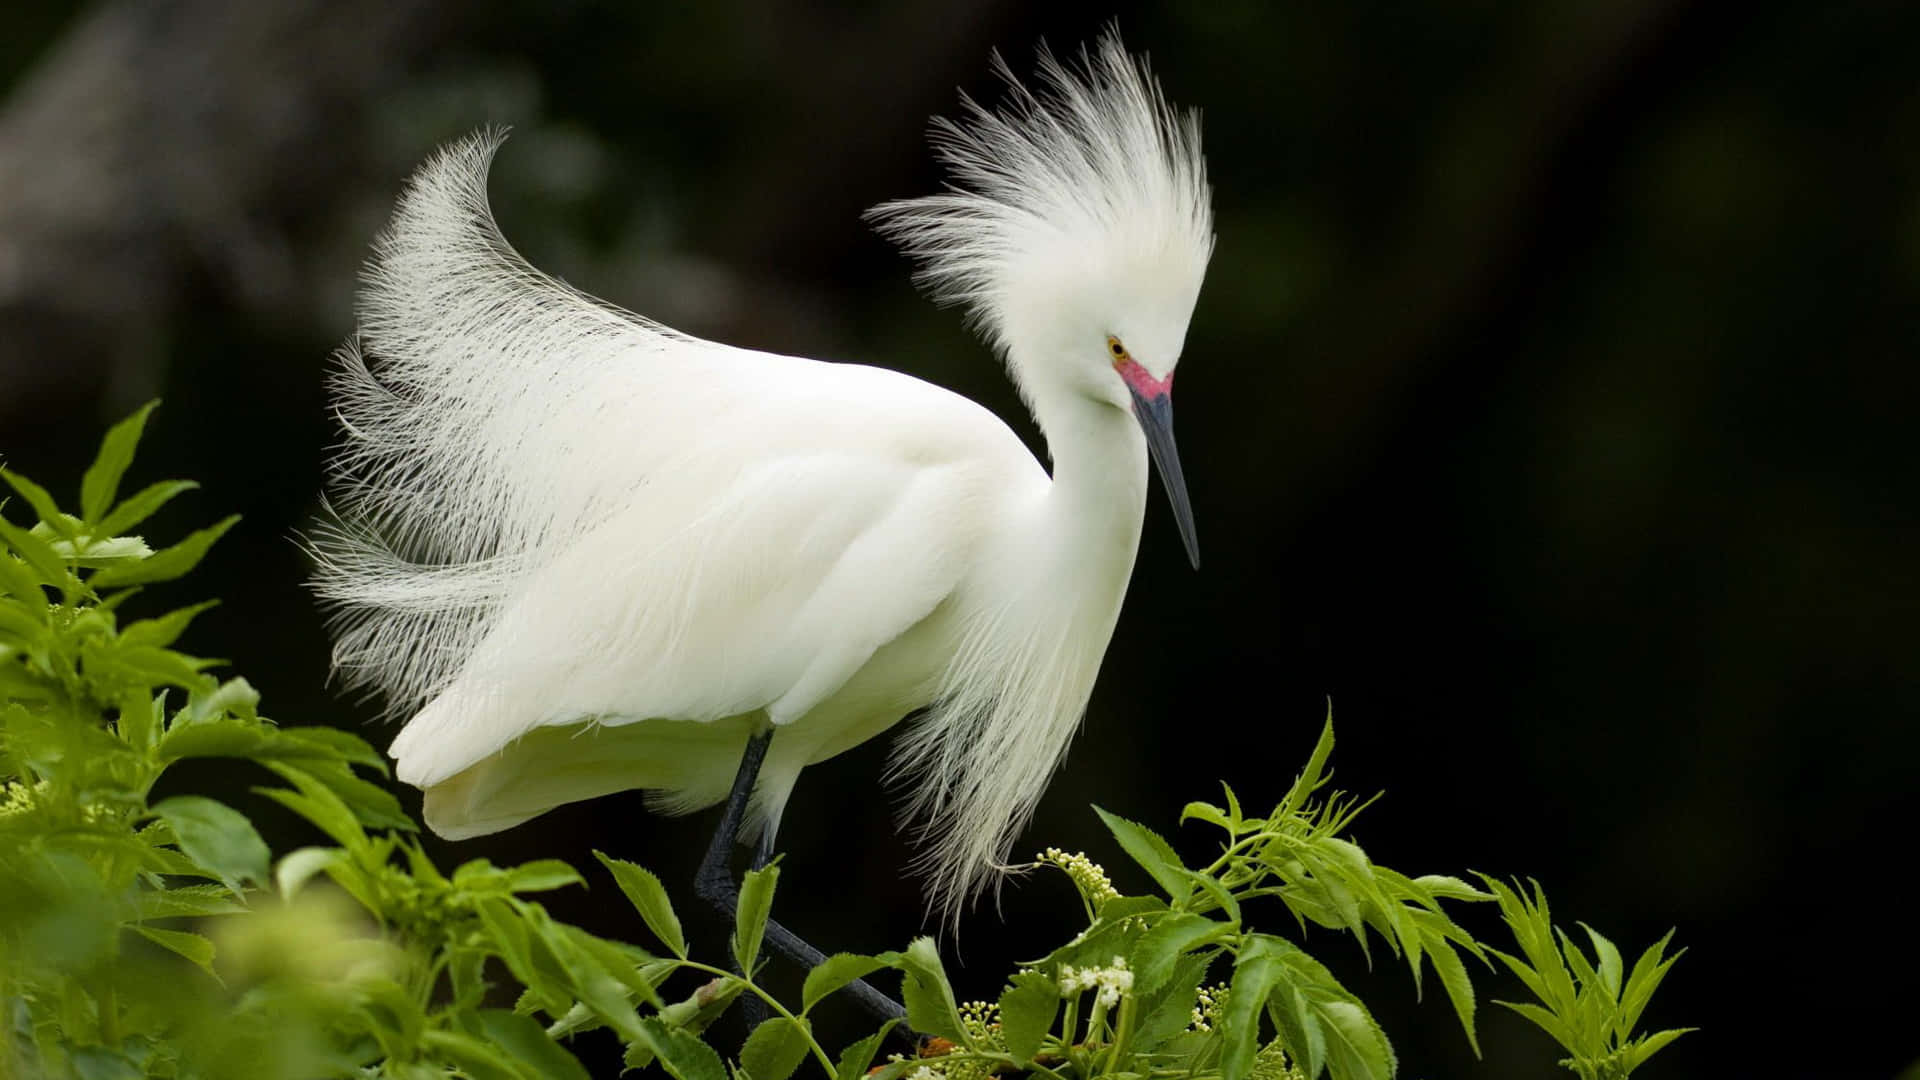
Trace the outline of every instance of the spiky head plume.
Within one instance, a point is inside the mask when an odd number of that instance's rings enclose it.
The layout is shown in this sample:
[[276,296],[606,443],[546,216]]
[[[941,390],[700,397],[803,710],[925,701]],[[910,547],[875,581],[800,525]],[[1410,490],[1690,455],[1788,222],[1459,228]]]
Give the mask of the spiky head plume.
[[936,119],[933,138],[939,158],[952,170],[949,191],[882,204],[868,213],[876,228],[921,264],[917,280],[940,302],[966,304],[974,323],[1002,353],[1010,353],[1038,327],[1058,323],[1060,307],[1092,296],[1110,307],[1146,304],[1166,311],[1182,336],[1213,247],[1212,215],[1197,111],[1175,112],[1142,60],[1130,56],[1112,30],[1065,64],[1041,46],[1037,92],[1021,84],[998,53],[992,64],[1009,89],[997,109],[963,97],[960,120]]

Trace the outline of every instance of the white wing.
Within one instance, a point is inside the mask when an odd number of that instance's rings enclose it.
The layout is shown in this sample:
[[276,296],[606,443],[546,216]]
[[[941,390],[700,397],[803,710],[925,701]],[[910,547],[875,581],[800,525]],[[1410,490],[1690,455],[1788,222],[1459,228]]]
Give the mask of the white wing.
[[382,690],[396,713],[417,714],[393,746],[402,779],[426,788],[446,781],[533,729],[590,717],[609,724],[642,719],[715,720],[765,708],[777,721],[793,720],[837,688],[875,649],[921,619],[952,590],[988,524],[987,501],[1037,497],[1046,475],[999,419],[965,399],[890,371],[762,354],[695,340],[604,304],[534,271],[502,239],[487,208],[484,177],[498,138],[482,136],[449,148],[420,170],[367,271],[358,340],[344,349],[333,386],[346,436],[333,475],[335,522],[316,537],[316,590],[338,610],[335,665],[353,682]]

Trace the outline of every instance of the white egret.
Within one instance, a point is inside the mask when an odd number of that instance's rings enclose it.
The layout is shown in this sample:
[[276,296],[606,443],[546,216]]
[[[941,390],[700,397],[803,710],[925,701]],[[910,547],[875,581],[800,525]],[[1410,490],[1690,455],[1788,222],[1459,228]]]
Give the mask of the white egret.
[[763,353],[695,339],[586,295],[532,268],[499,233],[484,188],[499,137],[483,134],[445,149],[416,173],[366,268],[356,335],[341,349],[331,387],[345,437],[332,464],[332,523],[315,536],[317,593],[337,611],[335,665],[349,681],[378,689],[407,722],[390,747],[400,780],[424,789],[426,823],[455,840],[507,829],[563,804],[638,787],[669,814],[734,800],[714,848],[721,866],[742,821],[766,851],[801,770],[871,738],[918,710],[893,758],[924,844],[930,903],[951,917],[1000,867],[1080,723],[1136,558],[1152,453],[1195,566],[1195,534],[1171,430],[1170,387],[1214,239],[1197,116],[1173,111],[1150,74],[1112,34],[1068,64],[1041,53],[1038,90],[1026,89],[996,56],[1007,100],[936,124],[934,142],[953,179],[946,192],[878,206],[870,219],[921,263],[920,279],[940,301],[961,302],[1004,362],[1047,439],[1051,476],[996,415],[951,392],[892,370]]

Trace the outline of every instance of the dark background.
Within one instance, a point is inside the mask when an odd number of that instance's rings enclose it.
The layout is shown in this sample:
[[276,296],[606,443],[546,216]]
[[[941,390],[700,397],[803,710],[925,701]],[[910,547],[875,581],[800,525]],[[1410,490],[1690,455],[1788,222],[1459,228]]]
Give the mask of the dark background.
[[[162,540],[235,509],[247,516],[190,583],[149,603],[223,596],[186,644],[250,677],[282,723],[364,724],[373,711],[325,688],[327,644],[292,536],[312,514],[330,427],[320,385],[326,352],[349,331],[353,272],[407,171],[437,144],[487,122],[514,125],[492,185],[505,230],[539,265],[687,331],[750,346],[896,366],[978,398],[1033,435],[991,356],[907,284],[907,265],[857,221],[866,205],[936,187],[923,128],[964,89],[991,98],[990,47],[1028,71],[1037,37],[1071,48],[1114,16],[1178,102],[1203,107],[1220,241],[1181,366],[1180,433],[1207,564],[1192,574],[1156,493],[1133,588],[1081,738],[1021,847],[1083,848],[1141,889],[1086,805],[1162,825],[1226,778],[1252,803],[1270,802],[1306,756],[1329,696],[1339,721],[1338,783],[1387,796],[1357,827],[1371,854],[1398,870],[1535,875],[1564,923],[1584,919],[1635,952],[1671,926],[1688,949],[1647,1020],[1703,1028],[1664,1053],[1644,1076],[1890,1076],[1918,1057],[1909,894],[1896,884],[1916,823],[1915,327],[1920,305],[1920,6],[1906,3],[1727,4],[1623,0],[1393,4],[1318,0],[1166,4],[659,5],[426,0],[138,1],[14,6],[0,17],[0,457],[68,493],[105,424],[152,396],[164,397],[134,481],[180,474],[206,486],[151,529]],[[831,950],[900,947],[922,923],[883,787],[884,739],[809,772],[786,818],[782,917]],[[1416,1006],[1403,967],[1368,972],[1350,941],[1319,932],[1307,942],[1377,1008],[1410,1077],[1552,1075],[1554,1048],[1516,1018],[1483,1006],[1484,1061],[1473,1061],[1437,988]],[[433,845],[445,860],[622,853],[686,883],[712,819],[661,821],[634,794],[575,806],[484,842]],[[1077,909],[1063,881],[1021,881],[961,932],[961,996],[992,997],[1009,962],[1054,945]],[[593,892],[553,897],[560,914],[636,940],[645,934],[597,871]],[[255,798],[279,845],[305,839]],[[717,954],[725,938],[710,919],[696,943]],[[264,776],[190,777],[236,790]],[[1490,976],[1482,998],[1523,993]]]

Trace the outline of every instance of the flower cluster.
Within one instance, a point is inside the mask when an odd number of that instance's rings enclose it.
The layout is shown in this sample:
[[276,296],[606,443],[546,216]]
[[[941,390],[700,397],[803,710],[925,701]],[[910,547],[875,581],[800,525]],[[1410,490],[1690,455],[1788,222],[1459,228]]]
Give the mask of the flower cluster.
[[1062,996],[1071,997],[1088,990],[1098,990],[1097,1002],[1103,1007],[1110,1008],[1116,1005],[1122,996],[1130,992],[1133,984],[1133,975],[1124,957],[1116,955],[1111,966],[1104,968],[1075,968],[1070,965],[1061,965],[1058,981]]
[[1055,866],[1065,872],[1085,899],[1097,908],[1100,903],[1119,895],[1103,868],[1089,860],[1082,852],[1067,853],[1057,848],[1049,847],[1037,856],[1038,863]]
[[1217,984],[1210,987],[1200,987],[1196,993],[1196,1005],[1192,1012],[1191,1030],[1198,1032],[1210,1032],[1224,1010],[1228,989],[1225,984]]

